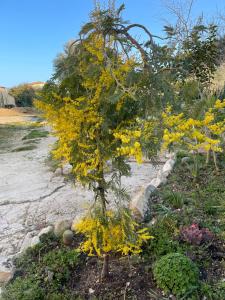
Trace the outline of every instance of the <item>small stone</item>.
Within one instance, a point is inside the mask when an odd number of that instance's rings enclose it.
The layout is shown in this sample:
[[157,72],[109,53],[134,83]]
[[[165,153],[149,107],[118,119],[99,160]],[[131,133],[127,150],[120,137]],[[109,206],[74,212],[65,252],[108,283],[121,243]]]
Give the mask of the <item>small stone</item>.
[[184,164],[188,163],[190,161],[190,157],[184,157],[181,159],[181,163]]
[[54,228],[54,232],[57,237],[61,237],[66,230],[71,228],[71,221],[69,220],[60,220],[62,221],[57,221],[55,224]]
[[67,164],[63,166],[62,170],[62,174],[65,175],[69,175],[70,174],[72,170],[72,166],[69,164]]
[[158,219],[154,218],[148,223],[149,226],[150,224],[150,226],[155,224],[157,220]]
[[92,294],[96,291],[91,288],[89,288],[89,294]]
[[38,237],[41,237],[43,235],[53,231],[53,226],[49,226],[44,228],[39,232]]
[[63,243],[66,245],[70,245],[72,244],[74,235],[72,231],[70,230],[66,230],[63,234]]
[[54,175],[57,176],[61,176],[62,174],[62,168],[59,167],[55,170]]

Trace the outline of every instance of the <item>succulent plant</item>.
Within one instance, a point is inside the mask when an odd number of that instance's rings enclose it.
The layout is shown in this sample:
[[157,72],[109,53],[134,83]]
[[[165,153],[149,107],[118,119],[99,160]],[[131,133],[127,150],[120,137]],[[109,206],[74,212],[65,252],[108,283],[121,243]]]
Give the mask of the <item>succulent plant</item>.
[[208,228],[204,228],[200,229],[198,225],[199,224],[192,224],[192,225],[185,227],[181,228],[180,232],[180,236],[182,240],[189,243],[193,245],[200,245],[200,244],[209,242],[213,239],[214,235],[213,234]]

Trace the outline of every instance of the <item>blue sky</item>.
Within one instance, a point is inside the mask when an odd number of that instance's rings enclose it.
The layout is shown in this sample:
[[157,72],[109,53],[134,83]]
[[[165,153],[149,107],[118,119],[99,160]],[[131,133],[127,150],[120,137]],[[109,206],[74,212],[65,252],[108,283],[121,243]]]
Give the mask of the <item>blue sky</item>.
[[[93,0],[41,0],[37,1],[33,0],[0,0],[0,8],[1,12],[0,23],[0,86],[10,87],[24,82],[41,81],[46,81],[51,75],[53,71],[53,61],[57,54],[63,50],[63,45],[69,40],[75,38],[81,27],[88,19],[89,13],[93,7]],[[138,22],[147,26],[153,33],[160,34],[165,19],[171,19],[161,0],[117,0],[117,4],[125,3],[126,7],[124,18],[134,22]],[[225,0],[195,0],[193,7],[193,16],[203,13],[208,18],[212,18],[218,11],[225,12]]]

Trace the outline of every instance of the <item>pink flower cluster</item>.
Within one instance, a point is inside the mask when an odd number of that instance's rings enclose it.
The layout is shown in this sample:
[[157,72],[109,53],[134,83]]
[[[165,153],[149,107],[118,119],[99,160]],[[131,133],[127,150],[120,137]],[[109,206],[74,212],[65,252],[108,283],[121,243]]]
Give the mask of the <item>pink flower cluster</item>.
[[198,224],[192,224],[192,225],[181,228],[180,232],[180,236],[182,240],[189,243],[193,245],[198,245],[212,241],[214,237],[213,233],[207,228],[204,228],[200,229]]

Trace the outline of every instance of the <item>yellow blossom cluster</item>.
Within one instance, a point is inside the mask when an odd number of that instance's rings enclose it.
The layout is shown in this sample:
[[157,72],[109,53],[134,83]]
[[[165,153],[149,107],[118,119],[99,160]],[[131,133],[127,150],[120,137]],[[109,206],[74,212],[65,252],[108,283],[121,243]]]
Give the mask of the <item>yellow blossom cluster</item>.
[[218,121],[217,118],[220,113],[220,111],[225,109],[225,100],[217,100],[212,108],[209,108],[205,113],[202,119],[185,118],[183,113],[177,114],[178,115],[172,114],[172,109],[169,105],[162,114],[164,127],[163,143],[162,148],[165,149],[173,145],[185,146],[188,150],[192,150],[197,152],[199,149],[203,149],[206,151],[222,152],[223,150],[221,146],[222,138],[221,136],[224,131],[225,133],[225,119]]
[[[91,63],[99,63],[103,62],[104,58],[104,54],[103,50],[104,46],[104,41],[101,35],[98,35],[94,34],[90,37],[92,38],[88,41],[83,42],[83,44],[87,51],[92,55],[91,59],[90,57]],[[97,60],[93,59],[96,58],[97,58]]]
[[[82,96],[76,98],[64,97],[58,94],[54,94],[54,102],[42,101],[36,101],[37,108],[44,112],[45,117],[58,138],[57,148],[53,152],[55,158],[60,160],[64,163],[69,162],[73,167],[73,172],[77,179],[84,183],[99,180],[107,162],[111,157],[126,156],[134,156],[138,162],[142,162],[142,152],[140,142],[140,132],[137,130],[126,130],[128,124],[115,122],[115,128],[109,127],[107,122],[109,117],[104,113],[107,109],[107,102],[112,90],[115,90],[115,86],[125,86],[127,74],[133,67],[135,63],[134,59],[123,59],[119,56],[112,58],[112,65],[108,64],[107,60],[103,62],[105,58],[103,38],[97,34],[92,36],[89,40],[84,41],[83,45],[87,52],[89,61],[84,59],[80,61],[79,66],[82,79],[82,86],[86,89]],[[118,100],[115,104],[115,110],[119,116],[125,102],[130,97],[126,89],[119,93]]]
[[80,250],[87,253],[90,256],[96,255],[100,257],[107,253],[115,252],[119,252],[124,255],[127,255],[131,253],[140,253],[142,244],[153,237],[149,235],[147,228],[139,229],[139,225],[132,219],[130,217],[129,222],[126,222],[126,218],[120,217],[111,211],[106,211],[106,219],[102,220],[101,218],[97,217],[90,216],[83,219],[78,223],[73,228],[76,232],[84,234],[86,239],[80,246]]
[[117,148],[117,154],[120,156],[135,157],[135,158],[138,163],[142,163],[142,151],[140,141],[141,134],[141,130],[131,130],[125,129],[123,130],[116,130],[114,133],[114,137],[119,140],[121,141],[121,146]]

